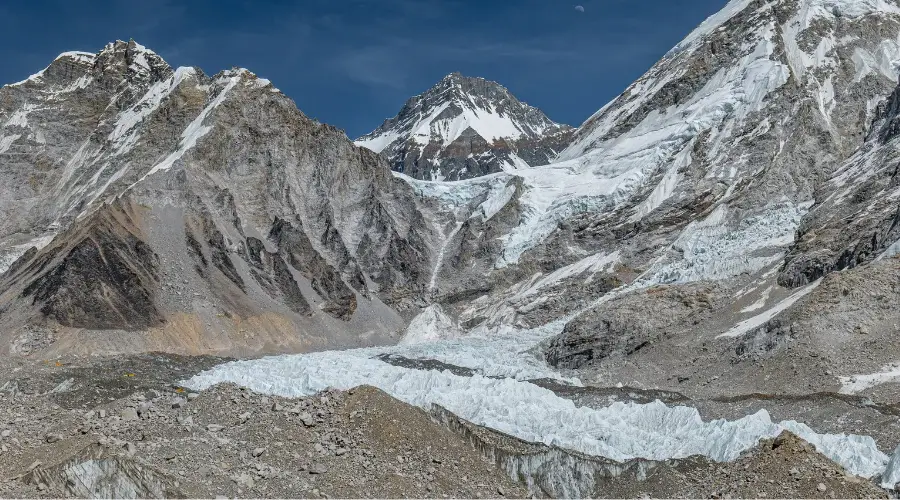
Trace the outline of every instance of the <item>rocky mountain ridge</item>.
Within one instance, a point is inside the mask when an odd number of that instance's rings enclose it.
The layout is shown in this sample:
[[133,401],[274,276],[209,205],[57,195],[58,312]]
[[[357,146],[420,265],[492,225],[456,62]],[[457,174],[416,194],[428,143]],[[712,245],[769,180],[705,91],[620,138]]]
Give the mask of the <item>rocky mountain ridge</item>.
[[170,68],[157,54],[132,41],[110,43],[99,54],[65,53],[29,80],[0,88],[0,177],[0,208],[4,215],[0,234],[12,268],[3,276],[2,317],[14,345],[32,343],[32,337],[54,338],[66,345],[93,348],[88,331],[150,329],[149,336],[105,344],[104,349],[240,350],[245,348],[271,350],[329,344],[334,337],[353,344],[360,341],[352,331],[388,338],[403,325],[400,316],[427,278],[429,234],[406,184],[393,177],[377,154],[353,146],[341,131],[308,119],[268,81],[240,68],[209,77],[195,68]]

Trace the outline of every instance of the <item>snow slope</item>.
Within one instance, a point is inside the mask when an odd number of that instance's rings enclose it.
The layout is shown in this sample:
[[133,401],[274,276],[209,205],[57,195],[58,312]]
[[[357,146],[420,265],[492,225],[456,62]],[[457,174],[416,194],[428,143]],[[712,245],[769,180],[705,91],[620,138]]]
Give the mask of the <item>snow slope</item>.
[[561,126],[551,121],[538,110],[518,101],[504,88],[498,84],[481,79],[468,78],[455,73],[448,76],[427,92],[412,98],[397,117],[388,121],[377,130],[356,140],[356,144],[379,153],[396,141],[410,139],[424,146],[434,141],[445,147],[455,142],[469,127],[489,142],[507,139],[516,140],[525,137],[537,137],[551,130],[556,131]]

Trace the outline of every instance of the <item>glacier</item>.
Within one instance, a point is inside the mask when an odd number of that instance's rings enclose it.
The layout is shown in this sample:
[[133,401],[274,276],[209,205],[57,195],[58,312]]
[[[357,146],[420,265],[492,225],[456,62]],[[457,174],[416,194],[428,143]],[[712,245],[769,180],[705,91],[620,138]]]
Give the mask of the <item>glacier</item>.
[[[794,421],[774,422],[765,410],[734,420],[704,421],[696,409],[685,406],[670,407],[659,401],[647,404],[617,402],[602,408],[583,407],[529,381],[540,378],[553,378],[576,384],[578,380],[567,380],[531,352],[534,347],[563,327],[560,323],[522,332],[508,327],[502,331],[476,333],[468,337],[418,343],[414,345],[286,355],[225,363],[182,382],[187,389],[202,390],[221,383],[234,383],[260,393],[290,397],[308,396],[329,388],[347,390],[364,385],[375,386],[402,401],[429,410],[436,404],[464,419],[523,439],[623,462],[632,459],[666,460],[701,455],[716,461],[730,461],[757,445],[761,439],[774,438],[786,429],[811,443],[817,450],[857,475],[870,478],[884,473],[890,459],[869,436],[818,433],[806,424]],[[438,369],[424,370],[396,366],[375,357],[384,354],[403,356],[412,359],[433,359],[475,370],[469,377]]]

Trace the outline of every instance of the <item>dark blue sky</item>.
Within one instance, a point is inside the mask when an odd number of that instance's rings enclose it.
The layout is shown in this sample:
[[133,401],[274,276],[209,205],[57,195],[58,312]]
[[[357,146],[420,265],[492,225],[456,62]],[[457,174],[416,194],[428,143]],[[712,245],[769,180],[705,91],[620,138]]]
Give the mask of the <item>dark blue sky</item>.
[[99,51],[107,41],[132,38],[161,54],[172,66],[200,66],[208,75],[233,66],[243,66],[270,80],[310,116],[345,129],[352,138],[369,131],[397,112],[407,97],[420,93],[452,71],[499,81],[521,99],[544,110],[554,120],[577,125],[620,92],[710,14],[723,7],[727,0],[272,0],[117,0],[113,1],[13,0],[0,4],[0,83],[19,81],[47,65],[58,53],[69,50]]

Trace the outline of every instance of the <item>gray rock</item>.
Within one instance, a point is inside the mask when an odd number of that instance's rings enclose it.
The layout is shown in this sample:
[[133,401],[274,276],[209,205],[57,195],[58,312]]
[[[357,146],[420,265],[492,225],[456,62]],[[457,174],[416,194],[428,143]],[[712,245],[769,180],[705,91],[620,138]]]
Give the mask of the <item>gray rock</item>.
[[299,420],[303,423],[304,426],[309,427],[315,427],[316,423],[315,419],[308,412],[304,412],[298,415]]
[[324,464],[320,463],[313,463],[308,467],[308,471],[310,474],[319,475],[324,474],[328,472],[328,468]]
[[242,487],[248,488],[250,489],[254,488],[255,484],[253,477],[245,472],[244,472],[239,475],[232,476],[231,478],[233,482]]
[[145,403],[142,403],[138,406],[137,411],[138,415],[142,417],[146,417],[150,412],[153,406],[152,403],[148,402],[143,402]]
[[138,411],[134,408],[124,408],[120,413],[120,418],[125,421],[134,421],[139,419]]

